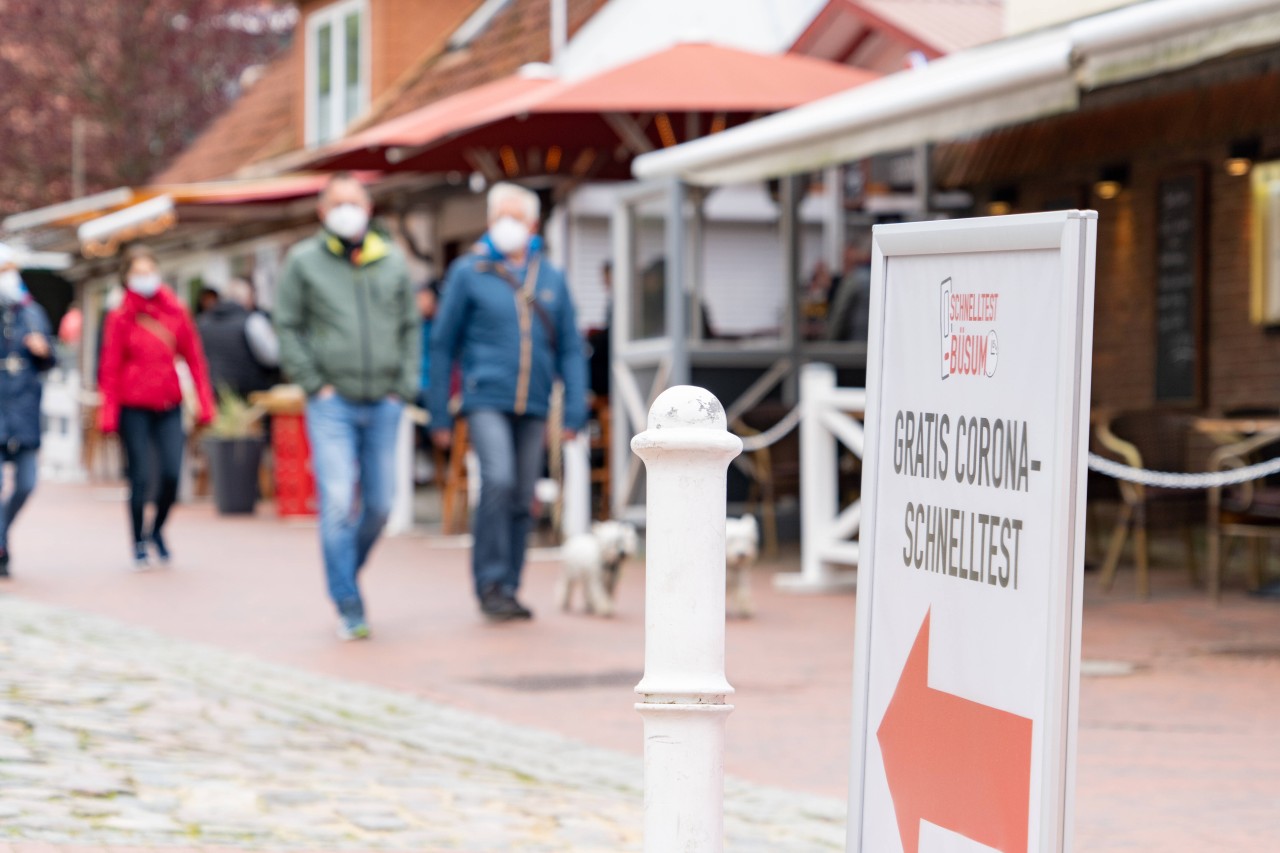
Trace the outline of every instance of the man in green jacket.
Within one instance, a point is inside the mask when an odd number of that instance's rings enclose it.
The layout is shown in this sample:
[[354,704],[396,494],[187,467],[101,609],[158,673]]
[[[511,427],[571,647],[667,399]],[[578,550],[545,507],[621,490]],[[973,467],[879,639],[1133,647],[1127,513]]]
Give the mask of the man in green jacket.
[[290,250],[279,285],[274,310],[283,371],[307,393],[306,420],[319,499],[321,544],[329,593],[340,615],[339,636],[344,639],[361,639],[370,636],[357,578],[387,520],[394,495],[396,439],[405,401],[412,399],[419,386],[420,332],[414,292],[405,260],[389,238],[368,228],[372,202],[362,183],[347,173],[335,174],[319,197],[318,211],[325,228]]

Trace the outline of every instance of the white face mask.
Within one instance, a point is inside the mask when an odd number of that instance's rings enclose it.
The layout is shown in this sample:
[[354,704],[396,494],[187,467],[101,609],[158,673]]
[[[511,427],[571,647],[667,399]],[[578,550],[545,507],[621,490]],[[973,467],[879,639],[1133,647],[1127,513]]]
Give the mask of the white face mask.
[[23,293],[22,278],[17,270],[12,269],[0,272],[0,302],[15,303],[21,300]]
[[505,216],[499,218],[490,226],[489,235],[495,247],[505,255],[519,254],[527,249],[531,235],[529,227],[522,222],[512,217]]
[[161,284],[161,279],[157,273],[130,275],[125,282],[129,290],[145,298],[149,298],[157,292]]
[[369,214],[360,206],[345,202],[329,210],[324,219],[324,225],[331,232],[341,238],[350,242],[354,242],[364,236],[368,228]]

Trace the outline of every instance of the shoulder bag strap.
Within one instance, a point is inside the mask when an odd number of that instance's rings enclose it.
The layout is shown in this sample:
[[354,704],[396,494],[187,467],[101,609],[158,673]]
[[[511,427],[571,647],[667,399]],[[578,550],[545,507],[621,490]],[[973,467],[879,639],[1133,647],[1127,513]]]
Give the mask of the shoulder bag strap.
[[536,297],[536,289],[540,260],[540,256],[535,255],[529,265],[523,286],[517,282],[506,267],[499,263],[484,261],[477,264],[477,269],[483,272],[490,272],[498,276],[512,289],[515,296],[531,307],[543,326],[553,352],[558,351],[558,338],[555,325],[546,309]]
[[171,331],[155,318],[145,313],[139,312],[134,315],[139,326],[163,342],[175,357],[177,354],[177,340]]

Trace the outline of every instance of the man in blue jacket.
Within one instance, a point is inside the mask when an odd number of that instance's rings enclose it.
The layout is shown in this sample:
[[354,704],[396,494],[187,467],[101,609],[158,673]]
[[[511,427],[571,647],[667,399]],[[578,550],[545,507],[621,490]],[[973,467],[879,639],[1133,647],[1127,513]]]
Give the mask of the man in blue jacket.
[[10,554],[8,536],[15,518],[34,489],[37,475],[37,453],[40,445],[41,373],[51,368],[54,362],[49,333],[49,321],[44,311],[27,293],[19,273],[14,249],[0,243],[0,462],[14,467],[12,493],[0,503],[0,579],[9,577]]
[[451,442],[450,381],[455,362],[461,365],[461,414],[468,420],[470,439],[480,462],[480,500],[474,516],[472,566],[476,591],[482,613],[492,621],[532,618],[532,613],[516,599],[524,563],[534,485],[543,468],[546,423],[552,386],[557,376],[565,383],[564,426],[567,439],[586,425],[585,363],[572,300],[562,274],[545,259],[537,229],[541,209],[536,194],[513,184],[499,183],[488,194],[488,231],[470,254],[458,259],[448,272],[431,336],[429,399],[433,440],[443,448]]

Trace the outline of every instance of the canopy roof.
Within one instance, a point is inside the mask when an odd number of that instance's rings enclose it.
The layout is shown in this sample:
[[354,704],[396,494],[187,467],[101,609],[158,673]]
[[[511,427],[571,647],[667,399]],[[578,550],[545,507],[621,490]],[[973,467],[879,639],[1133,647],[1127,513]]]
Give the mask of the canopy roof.
[[677,176],[691,183],[711,185],[798,173],[924,143],[951,140],[1077,109],[1082,91],[1158,75],[1230,53],[1280,42],[1280,11],[1275,0],[1150,0],[1050,29],[957,52],[921,68],[890,75],[870,85],[780,113],[725,134],[638,157],[634,173],[641,178]]

